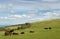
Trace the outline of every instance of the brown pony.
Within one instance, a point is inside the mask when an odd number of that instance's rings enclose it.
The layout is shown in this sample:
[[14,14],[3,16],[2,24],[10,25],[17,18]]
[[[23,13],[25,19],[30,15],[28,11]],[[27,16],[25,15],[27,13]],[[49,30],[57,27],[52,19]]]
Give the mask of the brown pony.
[[11,32],[6,31],[5,33],[5,37],[6,36],[10,35],[11,37]]

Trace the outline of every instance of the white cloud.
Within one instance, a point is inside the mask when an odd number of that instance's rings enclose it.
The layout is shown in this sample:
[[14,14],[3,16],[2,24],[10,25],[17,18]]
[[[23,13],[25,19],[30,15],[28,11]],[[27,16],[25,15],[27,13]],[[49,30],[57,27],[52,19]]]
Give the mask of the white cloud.
[[12,13],[15,13],[15,11],[13,10],[8,10]]
[[[7,7],[9,7],[11,9],[11,8],[15,10],[28,10],[28,9],[30,10],[35,8],[38,8],[38,9],[57,9],[58,8],[58,9],[60,8],[60,3],[40,3],[40,2],[33,1],[32,3],[31,1],[24,1],[24,0],[22,1],[21,0],[13,0],[13,1],[16,1],[17,3],[20,3],[20,5],[19,4],[16,5],[16,4],[13,4],[13,3],[8,3],[8,6]],[[59,1],[59,0],[42,0],[42,1]],[[22,7],[21,5],[23,5]],[[36,0],[39,1],[39,0]],[[19,1],[20,1],[20,2]],[[17,6],[18,5],[18,6]],[[32,6],[32,7],[31,7]]]
[[35,8],[31,10],[27,10],[27,13],[34,14],[38,13],[38,9],[35,9]]
[[8,17],[18,18],[22,18],[22,16],[20,15],[11,15]]
[[12,18],[5,16],[7,17],[0,17],[0,19],[4,20],[8,20],[9,18],[9,20],[14,19],[16,18]]
[[38,17],[37,15],[37,17],[35,16],[34,18],[28,19],[33,22],[34,21],[39,21],[51,19],[55,19],[60,18],[60,13],[52,12],[47,12],[42,14],[40,14],[42,15]]
[[41,10],[47,10],[56,9],[60,9],[60,3],[44,3],[40,4],[37,4],[36,7]]
[[31,5],[22,5],[24,6],[20,5],[17,5],[16,7],[16,5],[12,7],[12,9],[17,11],[18,10],[35,10],[33,9],[37,8]]
[[60,1],[58,0],[42,0],[42,1],[53,2]]
[[[60,9],[60,3],[41,3],[32,1],[34,2],[32,3],[28,1],[29,2],[21,2],[20,6],[18,3],[17,5],[13,4],[9,4],[8,8],[9,7],[11,9],[16,10],[14,11],[21,10],[31,10],[38,9],[42,10],[55,9]],[[25,3],[25,4],[24,5],[24,3]]]
[[0,9],[5,8],[6,8],[6,5],[4,4],[0,4]]
[[14,5],[11,3],[9,3],[8,6],[11,7]]
[[6,20],[10,19],[8,20],[17,19],[27,18],[25,19],[30,18],[32,17],[24,14],[22,15],[9,15],[4,17],[2,16],[1,15],[0,19],[8,19]]
[[[41,3],[33,1],[33,3],[28,1],[23,2],[25,1],[22,2],[21,0],[21,4],[18,4],[8,3],[6,7],[6,3],[3,7],[5,7],[7,9],[8,7],[8,11],[9,9],[11,13],[14,13],[15,11],[22,10],[34,10],[38,9],[42,10],[55,9],[60,9],[60,3]],[[1,3],[0,8],[2,8],[2,4]],[[32,11],[30,11],[33,13],[36,13]],[[52,0],[53,2],[55,0]],[[51,1],[49,0],[46,1]],[[25,4],[24,5],[24,3],[25,3]]]
[[22,15],[12,15],[9,17],[21,18],[30,18],[30,16],[24,14]]
[[2,8],[2,5],[0,3],[0,8]]
[[60,13],[50,12],[46,12],[48,13],[43,14],[43,18],[45,19],[49,19],[60,18]]
[[22,17],[26,18],[30,18],[32,16],[30,16],[23,14]]

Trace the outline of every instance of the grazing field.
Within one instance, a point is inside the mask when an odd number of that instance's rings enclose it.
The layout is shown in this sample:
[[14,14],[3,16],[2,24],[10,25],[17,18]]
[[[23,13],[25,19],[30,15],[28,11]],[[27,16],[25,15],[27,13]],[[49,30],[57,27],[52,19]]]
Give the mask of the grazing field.
[[[31,28],[30,28],[19,30],[13,31],[19,33],[19,35],[14,35],[8,36],[4,36],[4,31],[0,31],[0,39],[60,39],[60,19],[55,19],[57,20],[51,20],[39,22],[31,23]],[[43,28],[47,28],[50,27],[53,29],[45,29]],[[30,33],[30,31],[35,31],[32,33]],[[24,32],[24,34],[21,34],[21,32]],[[17,26],[16,25],[16,27],[17,27]],[[14,28],[14,27],[13,26],[13,28]]]

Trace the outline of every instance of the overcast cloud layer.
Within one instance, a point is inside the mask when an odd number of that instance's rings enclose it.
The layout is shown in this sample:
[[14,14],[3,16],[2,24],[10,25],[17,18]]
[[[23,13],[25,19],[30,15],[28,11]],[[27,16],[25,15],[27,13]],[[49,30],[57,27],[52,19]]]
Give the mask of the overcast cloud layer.
[[0,25],[10,25],[23,23],[27,22],[31,22],[38,21],[39,19],[39,21],[43,20],[52,19],[60,18],[60,0],[0,0]]

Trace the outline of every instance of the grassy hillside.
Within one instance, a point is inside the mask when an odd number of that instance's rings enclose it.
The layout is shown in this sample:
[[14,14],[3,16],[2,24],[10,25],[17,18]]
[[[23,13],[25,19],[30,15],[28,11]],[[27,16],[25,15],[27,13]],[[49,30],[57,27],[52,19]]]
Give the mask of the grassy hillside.
[[[19,34],[19,35],[6,36],[4,36],[4,31],[0,31],[0,39],[60,39],[60,19],[55,19],[57,20],[50,20],[38,22],[31,23],[31,28],[29,28],[21,30],[18,30],[14,31],[19,33]],[[44,28],[46,27],[51,27],[53,29],[49,30],[45,30]],[[33,30],[34,32],[35,33],[31,33],[28,31]],[[22,35],[21,33],[20,35],[20,32],[22,32],[22,31],[26,33]],[[13,28],[15,28],[14,25]]]
[[60,19],[56,19],[54,20],[49,20],[38,22],[32,23],[32,28],[36,27],[37,28],[43,29],[45,27],[51,27],[55,29],[56,27],[56,29],[60,29]]

